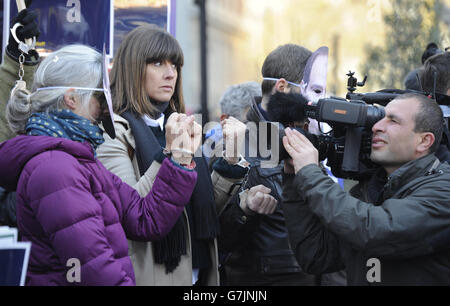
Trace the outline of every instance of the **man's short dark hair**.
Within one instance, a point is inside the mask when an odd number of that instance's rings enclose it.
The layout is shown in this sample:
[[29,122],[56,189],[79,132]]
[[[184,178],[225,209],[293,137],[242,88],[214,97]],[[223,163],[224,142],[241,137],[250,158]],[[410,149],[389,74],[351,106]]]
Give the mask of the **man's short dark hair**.
[[431,99],[424,95],[412,93],[407,93],[409,94],[404,94],[396,98],[396,100],[403,99],[413,99],[419,102],[420,106],[419,110],[416,115],[415,120],[415,125],[414,132],[418,133],[429,132],[433,133],[435,140],[433,144],[428,151],[431,153],[436,152],[440,144],[444,127],[443,114],[442,110],[435,100]]
[[450,52],[443,52],[445,53],[438,54],[431,57],[426,60],[423,71],[421,75],[421,81],[423,90],[429,93],[433,93],[434,81],[436,77],[436,92],[444,94],[447,94],[447,90],[450,89]]
[[[312,52],[301,46],[293,44],[284,44],[286,45],[279,46],[268,55],[265,60],[262,67],[262,77],[278,78],[276,79],[283,78],[290,82],[299,83],[301,82],[306,64]],[[275,81],[264,80],[262,83],[262,94],[266,95],[271,93],[274,85],[275,85]]]

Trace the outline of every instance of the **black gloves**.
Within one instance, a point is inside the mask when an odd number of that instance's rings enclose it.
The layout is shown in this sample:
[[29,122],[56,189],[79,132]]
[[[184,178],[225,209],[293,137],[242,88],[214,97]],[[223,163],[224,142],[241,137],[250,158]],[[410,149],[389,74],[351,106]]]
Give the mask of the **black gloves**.
[[[16,17],[12,19],[11,28],[17,23],[24,25],[17,28],[16,33],[18,39],[23,42],[28,38],[39,37],[40,33],[38,25],[36,21],[37,15],[35,12],[28,9],[23,9]],[[14,59],[14,60],[18,61],[21,52],[18,48],[18,44],[10,32],[8,45],[6,49],[8,55]],[[30,50],[28,55],[24,53],[25,57],[25,64],[32,65],[36,64],[39,59],[38,53],[34,50]]]

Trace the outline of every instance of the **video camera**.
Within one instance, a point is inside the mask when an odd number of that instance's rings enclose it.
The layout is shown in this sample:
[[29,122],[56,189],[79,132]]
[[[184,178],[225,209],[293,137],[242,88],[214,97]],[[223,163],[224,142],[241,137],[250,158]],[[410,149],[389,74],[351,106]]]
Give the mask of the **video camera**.
[[[291,94],[277,93],[272,96],[267,108],[272,121],[280,123],[279,137],[280,161],[289,157],[282,143],[282,138],[285,134],[284,127],[288,125],[296,129],[308,138],[319,152],[319,160],[327,160],[327,164],[335,177],[359,180],[371,174],[378,166],[371,161],[370,157],[371,149],[372,130],[373,125],[385,116],[384,106],[401,94],[412,92],[427,95],[427,93],[408,90],[387,89],[372,93],[354,93],[357,86],[363,87],[368,76],[364,78],[363,82],[358,82],[353,72],[348,72],[348,92],[345,98],[332,97],[321,99],[315,104],[308,102],[301,94]],[[314,135],[307,132],[295,125],[296,122],[302,122],[308,118],[315,119],[319,122],[324,122],[330,125],[332,129],[328,134],[321,131],[321,135]],[[441,98],[440,104],[448,103],[448,95]]]
[[[371,127],[385,115],[383,107],[370,105],[360,100],[349,100],[338,98],[332,98],[320,99],[315,105],[311,104],[300,94],[291,94],[275,93],[269,103],[269,111],[272,120],[280,123],[280,146],[280,161],[290,157],[285,150],[281,140],[284,135],[284,126],[292,122],[302,122],[307,118],[315,119],[320,122],[327,122],[332,128],[332,132],[319,135],[311,134],[298,127],[293,127],[306,136],[318,150],[320,160],[327,159],[332,172],[336,177],[353,179],[358,180],[365,176],[372,169],[376,167],[370,160],[371,144]],[[289,119],[277,117],[278,112],[273,108],[281,108],[287,104],[291,104],[294,100],[297,109],[288,113],[293,117]]]

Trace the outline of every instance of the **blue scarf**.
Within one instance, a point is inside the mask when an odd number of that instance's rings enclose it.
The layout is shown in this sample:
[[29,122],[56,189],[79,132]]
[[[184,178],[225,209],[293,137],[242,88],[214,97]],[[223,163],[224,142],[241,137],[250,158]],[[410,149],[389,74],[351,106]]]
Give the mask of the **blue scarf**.
[[58,110],[47,113],[33,113],[28,120],[26,127],[26,131],[27,135],[38,136],[48,136],[64,138],[79,142],[88,141],[91,145],[95,153],[96,148],[104,142],[103,131],[97,126],[93,124],[87,119],[76,114],[69,110],[65,109],[66,110]]

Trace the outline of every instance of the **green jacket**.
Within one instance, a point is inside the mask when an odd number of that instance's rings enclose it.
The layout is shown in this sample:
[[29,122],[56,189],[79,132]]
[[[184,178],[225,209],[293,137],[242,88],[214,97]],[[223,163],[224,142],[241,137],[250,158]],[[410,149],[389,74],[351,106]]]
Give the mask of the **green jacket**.
[[[433,153],[404,165],[389,176],[385,185],[381,185],[378,204],[373,204],[359,199],[369,199],[368,182],[361,182],[350,191],[354,196],[345,192],[315,165],[309,165],[301,169],[295,176],[284,174],[283,193],[284,201],[283,206],[291,244],[295,250],[298,262],[307,273],[318,274],[336,271],[346,267],[348,285],[423,285],[450,284],[450,241],[442,241],[441,234],[450,228],[450,165],[439,163]],[[380,273],[373,274],[371,257],[379,260]],[[380,282],[369,282],[367,276],[380,275]],[[434,166],[436,167],[431,174],[427,172]]]
[[[10,95],[10,90],[14,87],[15,83],[19,78],[18,76],[19,72],[19,64],[10,57],[5,54],[2,65],[0,67],[0,143],[15,136],[10,130],[7,123],[5,116],[5,111]],[[27,88],[30,90],[37,65],[24,65],[24,79],[27,84]]]

